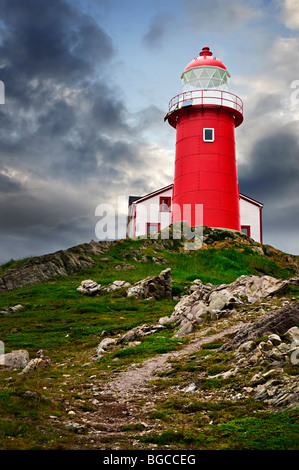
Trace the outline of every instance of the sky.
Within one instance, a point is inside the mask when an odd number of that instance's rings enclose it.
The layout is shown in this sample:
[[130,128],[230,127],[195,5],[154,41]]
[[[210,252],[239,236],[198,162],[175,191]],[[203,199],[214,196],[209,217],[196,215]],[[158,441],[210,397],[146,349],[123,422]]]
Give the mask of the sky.
[[299,0],[293,0],[117,0],[0,0],[0,79],[5,85],[5,103],[0,105],[0,262],[48,253],[96,239],[95,229],[98,219],[96,207],[105,203],[124,215],[128,195],[141,196],[173,182],[175,148],[175,131],[164,119],[170,99],[182,91],[180,76],[188,63],[206,46],[225,64],[231,76],[229,91],[238,95],[244,102],[244,122],[236,130],[237,163],[240,192],[264,203],[263,216],[264,243],[291,254],[299,254]]

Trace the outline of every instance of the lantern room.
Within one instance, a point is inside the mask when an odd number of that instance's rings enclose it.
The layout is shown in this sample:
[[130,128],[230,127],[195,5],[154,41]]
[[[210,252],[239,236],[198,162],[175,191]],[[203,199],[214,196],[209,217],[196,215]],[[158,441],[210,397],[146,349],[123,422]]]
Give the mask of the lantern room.
[[213,56],[209,47],[203,47],[203,48],[198,57],[196,58],[188,64],[181,76],[183,87],[183,91],[188,91],[196,89],[214,89],[227,90],[229,81],[230,75],[225,66],[220,60]]

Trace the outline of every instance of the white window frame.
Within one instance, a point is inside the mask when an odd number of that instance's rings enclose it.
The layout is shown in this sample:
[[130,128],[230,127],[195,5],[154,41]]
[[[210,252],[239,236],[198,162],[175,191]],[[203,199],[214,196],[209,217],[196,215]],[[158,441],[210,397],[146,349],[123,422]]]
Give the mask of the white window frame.
[[[203,128],[203,138],[204,142],[214,142],[215,136],[214,132],[214,128]],[[212,131],[212,140],[208,139],[205,138],[205,131],[208,130]]]

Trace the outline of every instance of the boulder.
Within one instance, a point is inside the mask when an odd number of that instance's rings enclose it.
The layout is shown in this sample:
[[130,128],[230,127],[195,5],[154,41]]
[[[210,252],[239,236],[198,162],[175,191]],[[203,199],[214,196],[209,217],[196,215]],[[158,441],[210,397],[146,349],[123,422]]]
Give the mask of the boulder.
[[208,307],[201,299],[201,293],[198,289],[191,293],[193,294],[183,296],[178,303],[177,303],[171,316],[169,319],[170,323],[172,323],[176,326],[182,325],[186,322],[192,321],[190,322],[201,323],[202,321],[201,316],[208,311]]
[[104,354],[108,352],[112,345],[116,344],[116,340],[112,338],[106,338],[101,341],[101,342],[97,347],[95,356],[92,357],[93,360],[100,360]]
[[268,336],[268,338],[272,343],[275,347],[276,346],[280,345],[282,341],[279,335],[275,334],[272,334]]
[[5,355],[0,356],[1,361],[0,364],[4,366],[5,368],[10,369],[24,369],[27,364],[28,364],[29,360],[29,354],[27,350],[16,350],[9,353],[3,354]]
[[191,321],[184,323],[182,327],[178,330],[174,336],[174,337],[178,338],[182,338],[189,334],[193,331],[193,325]]
[[285,410],[297,408],[299,405],[299,397],[298,393],[299,385],[299,377],[295,376],[291,378],[281,375],[281,377],[278,376],[269,380],[264,384],[258,386],[254,396],[256,400],[264,401],[270,405],[275,407],[281,410]]
[[134,265],[131,265],[123,262],[121,263],[116,266],[115,267],[116,270],[129,270],[136,269]]
[[98,345],[98,349],[99,348],[105,351],[109,349],[110,346],[116,343],[116,340],[112,338],[106,338],[101,341],[102,342]]
[[82,281],[80,286],[77,289],[77,291],[83,294],[89,295],[90,296],[94,296],[98,294],[102,289],[103,291],[103,286],[102,286],[94,281],[89,279]]
[[44,355],[42,350],[38,350],[37,355],[38,357],[31,360],[30,360],[19,375],[24,375],[38,368],[43,368],[47,367],[50,363],[50,361],[49,357],[45,356]]
[[150,325],[145,324],[141,326],[138,326],[130,330],[118,339],[117,343],[128,343],[134,341],[138,338],[141,338],[155,333],[164,329],[164,326],[160,324]]
[[115,280],[113,283],[108,286],[105,290],[108,292],[114,291],[121,288],[130,287],[131,285],[131,284],[125,281],[121,280]]
[[216,312],[224,309],[225,308],[232,308],[237,304],[242,302],[234,296],[229,290],[230,289],[223,289],[223,290],[212,292],[209,298],[209,305],[208,309],[209,313],[212,313],[216,311]]
[[291,328],[285,333],[284,338],[289,342],[296,342],[299,346],[299,328],[296,326],[295,326]]
[[138,299],[146,299],[153,298],[157,300],[164,298],[172,298],[172,282],[171,269],[167,268],[161,272],[158,276],[148,277],[138,282],[131,287],[127,291],[127,296],[132,296]]

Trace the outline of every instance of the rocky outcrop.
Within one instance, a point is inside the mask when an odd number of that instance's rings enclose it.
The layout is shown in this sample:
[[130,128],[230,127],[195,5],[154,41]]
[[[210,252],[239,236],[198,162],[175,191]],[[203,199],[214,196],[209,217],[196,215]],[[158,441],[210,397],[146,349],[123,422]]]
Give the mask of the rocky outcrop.
[[299,279],[293,278],[295,279],[281,280],[267,275],[261,276],[247,276],[243,275],[228,285],[222,285],[218,286],[214,289],[214,293],[226,291],[230,294],[237,297],[242,298],[251,303],[253,303],[265,297],[282,294],[287,291],[290,284],[299,284]]
[[201,324],[207,314],[213,321],[217,319],[226,312],[243,303],[247,303],[252,304],[264,298],[270,297],[285,293],[291,284],[299,285],[299,279],[295,278],[284,280],[280,280],[270,276],[247,276],[243,275],[230,284],[225,284],[214,286],[210,283],[205,285],[198,279],[194,281],[189,294],[182,297],[175,307],[171,317],[163,317],[159,320],[161,324],[169,323],[176,327],[182,328],[185,323],[197,324]]
[[271,334],[284,335],[289,329],[291,334],[291,328],[299,324],[299,302],[297,302],[292,305],[281,308],[273,314],[266,315],[252,324],[252,326],[247,326],[241,329],[235,337],[228,343],[221,347],[224,350],[231,350],[240,347],[243,343],[247,343],[251,340],[252,341],[267,334]]
[[[249,340],[240,344],[235,350],[234,355],[234,361],[236,368],[236,373],[243,369],[251,370],[251,368],[266,368],[266,372],[255,373],[251,378],[246,389],[257,400],[263,401],[276,408],[283,409],[291,409],[299,406],[299,397],[298,393],[299,385],[299,377],[296,375],[291,375],[287,373],[287,367],[293,364],[298,364],[299,360],[299,342],[293,341],[294,336],[299,337],[299,327],[292,327],[291,330],[285,331],[281,336],[275,333],[271,333],[265,337],[264,341],[257,341]],[[223,374],[218,374],[217,378],[225,378]]]
[[98,242],[91,241],[90,243],[86,243],[50,254],[32,258],[20,266],[9,268],[0,279],[0,292],[10,291],[16,289],[26,286],[38,284],[49,280],[57,276],[71,275],[81,270],[90,268],[94,265],[94,261],[90,255],[99,255],[107,251],[113,242],[102,241]]
[[167,268],[161,272],[158,276],[148,277],[138,282],[128,289],[127,294],[128,296],[132,296],[139,299],[146,299],[153,298],[157,300],[164,298],[172,298],[172,282],[171,269]]

